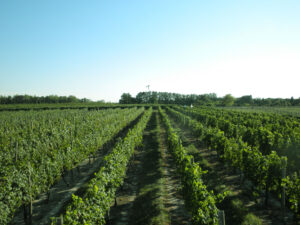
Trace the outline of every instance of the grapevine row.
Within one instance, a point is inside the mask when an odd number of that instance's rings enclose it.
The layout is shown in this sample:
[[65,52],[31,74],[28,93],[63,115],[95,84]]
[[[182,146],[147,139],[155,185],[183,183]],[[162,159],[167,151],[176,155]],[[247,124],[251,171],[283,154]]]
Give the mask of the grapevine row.
[[295,118],[271,114],[244,113],[210,108],[185,109],[181,107],[177,107],[175,109],[192,117],[203,124],[205,126],[217,127],[221,130],[225,132],[226,137],[242,137],[242,140],[252,147],[258,147],[261,152],[265,155],[270,154],[272,150],[276,150],[277,154],[287,156],[289,160],[289,169],[291,172],[300,170],[300,165],[297,163],[300,159],[300,154],[298,151],[300,148],[300,122]]
[[285,186],[287,193],[289,202],[291,203],[291,207],[297,215],[299,213],[299,206],[300,193],[299,178],[295,175],[286,179],[282,179],[282,175],[281,170],[286,166],[287,162],[286,157],[280,157],[273,151],[268,155],[263,155],[257,148],[248,146],[240,137],[237,140],[235,137],[227,138],[223,131],[215,127],[206,127],[201,123],[179,112],[169,108],[167,108],[168,112],[178,120],[188,126],[199,139],[199,140],[204,142],[210,149],[215,149],[222,159],[229,163],[243,172],[243,173],[258,189],[266,191],[266,204],[268,200],[267,197],[270,190],[280,192],[283,186]]
[[216,206],[216,203],[221,201],[225,195],[221,194],[215,195],[212,191],[208,191],[205,185],[202,180],[202,175],[206,172],[201,169],[198,163],[195,163],[192,156],[186,154],[186,151],[182,145],[178,136],[173,129],[167,116],[165,112],[159,107],[159,111],[167,128],[168,142],[168,147],[176,161],[177,170],[180,175],[183,187],[184,198],[187,208],[190,212],[192,216],[193,222],[196,224],[209,224],[214,225],[218,224],[218,210]]
[[[89,182],[88,189],[85,195],[81,197],[74,195],[72,203],[68,206],[63,218],[64,224],[80,225],[83,224],[105,224],[105,218],[115,197],[115,193],[117,189],[123,182],[125,176],[128,163],[134,151],[134,148],[142,144],[142,140],[143,132],[149,120],[152,113],[152,108],[149,108],[144,114],[138,123],[132,130],[131,128],[123,140],[119,140],[113,150],[105,157],[102,168],[96,173],[94,178]],[[53,224],[55,224],[54,220]]]
[[[128,124],[140,115],[144,109],[132,109],[123,110],[117,109],[97,112],[81,111],[71,111],[17,112],[14,117],[10,116],[11,120],[2,120],[8,125],[2,126],[0,134],[1,151],[0,210],[0,224],[8,224],[17,209],[22,205],[26,205],[33,201],[40,193],[48,191],[55,182],[67,171],[75,167],[83,160],[95,152]],[[6,115],[0,114],[3,118]]]

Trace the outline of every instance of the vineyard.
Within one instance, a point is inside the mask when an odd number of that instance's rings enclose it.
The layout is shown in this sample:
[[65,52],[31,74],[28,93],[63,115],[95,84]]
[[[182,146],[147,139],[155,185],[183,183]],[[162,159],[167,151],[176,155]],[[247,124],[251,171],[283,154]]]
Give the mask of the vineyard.
[[84,224],[88,225],[97,224],[205,224],[213,225],[226,224],[234,225],[239,224],[300,224],[300,120],[296,113],[282,113],[207,107],[187,107],[168,105],[112,105],[75,104],[63,107],[51,104],[33,108],[28,105],[0,109],[0,224]]

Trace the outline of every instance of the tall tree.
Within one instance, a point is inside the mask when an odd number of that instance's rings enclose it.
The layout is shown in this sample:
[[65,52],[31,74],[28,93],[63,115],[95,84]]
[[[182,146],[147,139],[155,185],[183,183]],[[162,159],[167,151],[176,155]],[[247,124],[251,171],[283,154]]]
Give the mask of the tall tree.
[[121,99],[119,101],[120,104],[131,104],[135,103],[134,98],[129,94],[131,93],[124,93],[121,95]]
[[224,96],[222,100],[222,105],[225,106],[232,106],[234,104],[235,98],[230,94],[228,94]]

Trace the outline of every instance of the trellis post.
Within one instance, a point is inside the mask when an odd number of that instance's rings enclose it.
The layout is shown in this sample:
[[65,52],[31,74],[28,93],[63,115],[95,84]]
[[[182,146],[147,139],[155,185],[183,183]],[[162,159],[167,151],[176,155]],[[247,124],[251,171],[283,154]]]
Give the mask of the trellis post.
[[[281,207],[283,220],[285,221],[285,187],[286,186],[282,185],[281,202]],[[287,159],[286,157],[282,157],[281,160],[282,171],[280,172],[282,172],[281,176],[282,180],[286,178],[286,173]]]
[[218,214],[219,225],[225,225],[225,214],[224,210],[220,210],[219,209]]

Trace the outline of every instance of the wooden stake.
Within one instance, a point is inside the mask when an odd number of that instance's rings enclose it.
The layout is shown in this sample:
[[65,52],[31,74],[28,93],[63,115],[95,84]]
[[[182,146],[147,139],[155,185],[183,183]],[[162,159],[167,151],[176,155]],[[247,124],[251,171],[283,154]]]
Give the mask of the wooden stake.
[[[281,206],[282,212],[283,221],[285,221],[285,186],[282,186],[281,202]],[[282,171],[282,179],[285,179],[286,177],[286,173],[287,159],[286,157],[282,157],[281,159]]]
[[28,224],[27,219],[28,218],[27,213],[28,215],[27,211],[27,207],[24,203],[23,207],[24,219],[25,224]]
[[219,225],[225,225],[225,212],[223,210],[219,210],[218,213]]
[[60,215],[60,225],[63,225],[63,215]]
[[31,173],[29,170],[29,176],[28,180],[29,184],[30,196],[29,211],[29,225],[33,224],[32,223],[32,215],[33,211],[32,196],[32,192],[31,177]]

